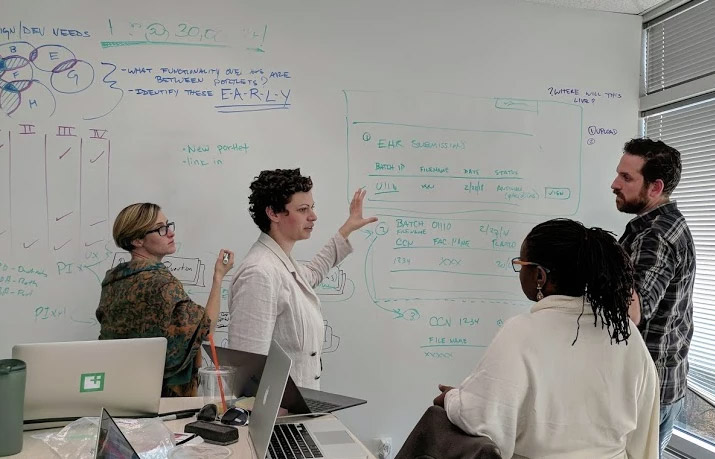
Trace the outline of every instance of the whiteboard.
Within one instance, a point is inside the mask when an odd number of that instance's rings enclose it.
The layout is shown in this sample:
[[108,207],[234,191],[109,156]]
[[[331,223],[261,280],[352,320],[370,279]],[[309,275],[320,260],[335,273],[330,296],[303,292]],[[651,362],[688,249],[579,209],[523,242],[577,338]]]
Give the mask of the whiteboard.
[[[323,389],[367,399],[369,404],[340,413],[343,421],[373,450],[378,437],[392,437],[395,452],[433,397],[438,383],[457,384],[470,372],[505,319],[529,309],[509,262],[533,224],[562,215],[620,232],[627,218],[616,211],[609,188],[624,141],[636,135],[640,37],[639,17],[555,8],[516,1],[286,1],[138,2],[4,0],[0,30],[0,357],[8,357],[15,342],[96,339],[99,328],[94,316],[105,271],[127,256],[111,240],[111,223],[120,209],[133,202],[156,201],[176,224],[178,251],[165,260],[193,299],[206,303],[215,256],[224,246],[243,256],[259,234],[247,211],[248,185],[261,169],[298,167],[313,178],[318,220],[312,239],[295,245],[294,257],[309,260],[346,218],[349,198],[357,187],[367,188],[366,214],[379,216],[379,222],[351,235],[354,253],[330,273],[318,288],[326,321]],[[226,343],[228,278],[225,280],[217,339]]]

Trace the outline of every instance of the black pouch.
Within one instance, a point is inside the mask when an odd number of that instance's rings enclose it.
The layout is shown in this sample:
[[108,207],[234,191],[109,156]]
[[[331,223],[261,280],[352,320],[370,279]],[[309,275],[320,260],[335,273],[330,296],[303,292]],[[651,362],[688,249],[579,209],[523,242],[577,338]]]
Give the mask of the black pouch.
[[232,426],[216,423],[204,421],[195,421],[184,425],[184,432],[189,433],[194,433],[203,438],[203,440],[209,443],[221,445],[226,445],[236,443],[239,438],[238,428]]

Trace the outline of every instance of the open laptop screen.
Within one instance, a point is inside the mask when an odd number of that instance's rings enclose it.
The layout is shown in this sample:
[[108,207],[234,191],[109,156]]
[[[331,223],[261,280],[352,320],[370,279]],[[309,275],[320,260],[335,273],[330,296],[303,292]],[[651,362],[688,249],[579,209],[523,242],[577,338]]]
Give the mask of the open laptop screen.
[[259,459],[264,459],[266,455],[277,416],[281,400],[292,364],[292,360],[274,340],[272,340],[259,385],[249,424],[249,436]]
[[[364,400],[342,395],[302,388],[298,388],[291,377],[289,376],[280,406],[295,414],[303,414],[313,412],[331,412],[366,403]],[[255,397],[267,357],[264,355],[220,347],[215,347],[220,364],[236,368],[234,383],[234,389],[236,396]],[[207,343],[202,346],[208,355],[213,354]]]
[[99,424],[97,444],[95,456],[96,459],[141,459],[112,418],[103,407]]

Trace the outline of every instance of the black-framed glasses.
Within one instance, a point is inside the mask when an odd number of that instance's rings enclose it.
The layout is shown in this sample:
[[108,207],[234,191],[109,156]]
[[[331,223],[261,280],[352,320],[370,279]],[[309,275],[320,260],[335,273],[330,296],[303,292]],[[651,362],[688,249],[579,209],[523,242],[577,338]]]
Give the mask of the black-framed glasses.
[[175,232],[175,224],[174,222],[170,222],[165,225],[163,225],[153,230],[147,231],[145,234],[145,236],[151,233],[157,232],[160,236],[166,236],[169,231]]
[[[222,424],[237,426],[243,426],[248,424],[249,420],[249,412],[243,408],[233,407],[227,410],[222,416],[220,420]],[[202,421],[213,422],[217,420],[217,414],[218,410],[216,404],[207,404],[198,412],[197,419]]]
[[546,273],[550,273],[550,269],[543,266],[543,265],[533,262],[523,261],[518,257],[514,257],[511,261],[514,272],[520,272],[522,266],[534,266],[541,267]]

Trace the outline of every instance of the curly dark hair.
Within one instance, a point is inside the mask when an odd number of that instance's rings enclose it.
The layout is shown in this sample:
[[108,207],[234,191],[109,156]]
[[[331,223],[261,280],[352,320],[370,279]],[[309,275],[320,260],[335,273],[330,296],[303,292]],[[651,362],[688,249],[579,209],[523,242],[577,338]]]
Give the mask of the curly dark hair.
[[[634,286],[634,271],[629,257],[611,233],[600,228],[586,228],[582,223],[568,219],[553,219],[535,226],[525,239],[525,251],[529,261],[537,263],[550,270],[549,277],[554,286],[556,293],[575,297],[582,296],[589,302],[595,315],[594,326],[601,320],[601,326],[607,329],[612,342],[627,341],[630,335],[628,311]],[[580,315],[577,324],[576,342],[580,325]]]
[[641,171],[646,185],[654,182],[658,179],[662,180],[664,184],[663,194],[669,196],[679,183],[682,169],[681,158],[679,151],[661,141],[655,141],[648,138],[638,138],[628,141],[624,146],[624,153],[641,157],[645,160]]
[[302,176],[299,168],[295,169],[262,170],[250,185],[251,193],[249,197],[249,212],[253,220],[262,232],[268,233],[270,229],[270,221],[265,210],[270,207],[275,213],[286,212],[285,206],[296,192],[307,192],[312,189],[313,183],[310,177]]

